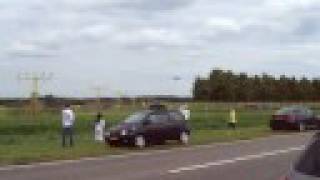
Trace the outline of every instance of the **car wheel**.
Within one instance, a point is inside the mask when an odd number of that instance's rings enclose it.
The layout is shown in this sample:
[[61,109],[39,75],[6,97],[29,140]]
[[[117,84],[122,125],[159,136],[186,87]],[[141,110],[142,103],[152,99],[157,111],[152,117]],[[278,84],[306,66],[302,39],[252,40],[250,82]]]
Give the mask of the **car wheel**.
[[156,144],[159,145],[165,145],[166,144],[166,140],[165,139],[161,139],[157,141]]
[[306,131],[306,125],[303,123],[299,123],[299,131],[301,132]]
[[110,147],[115,147],[119,146],[119,144],[115,142],[109,141],[108,143]]
[[270,125],[269,123],[270,129],[274,131],[279,130],[279,126],[277,125],[272,121],[270,121]]
[[279,130],[279,128],[274,125],[270,126],[270,128],[274,131]]
[[180,139],[179,140],[182,144],[187,145],[189,142],[189,134],[186,132],[181,132],[180,135]]
[[139,148],[144,148],[146,145],[146,141],[144,136],[143,135],[139,135],[135,137],[135,146]]

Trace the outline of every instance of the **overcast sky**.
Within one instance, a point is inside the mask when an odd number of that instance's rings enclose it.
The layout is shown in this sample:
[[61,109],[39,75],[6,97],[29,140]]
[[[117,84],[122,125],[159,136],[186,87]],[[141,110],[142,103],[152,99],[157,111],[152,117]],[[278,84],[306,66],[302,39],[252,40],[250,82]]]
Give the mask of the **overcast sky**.
[[[103,95],[112,95],[127,94],[131,95],[144,94],[165,94],[190,95],[193,79],[198,75],[204,76],[213,68],[229,69],[238,72],[244,71],[252,74],[265,72],[276,75],[283,74],[312,77],[319,77],[320,63],[320,0],[314,0],[0,0],[0,97],[29,96],[30,82],[17,80],[17,75],[29,72],[42,73],[42,72],[53,73],[53,80],[42,82],[41,94],[53,94],[63,96],[91,96],[95,94],[94,87],[100,86],[103,90]],[[174,76],[182,77],[180,81],[173,81]]]

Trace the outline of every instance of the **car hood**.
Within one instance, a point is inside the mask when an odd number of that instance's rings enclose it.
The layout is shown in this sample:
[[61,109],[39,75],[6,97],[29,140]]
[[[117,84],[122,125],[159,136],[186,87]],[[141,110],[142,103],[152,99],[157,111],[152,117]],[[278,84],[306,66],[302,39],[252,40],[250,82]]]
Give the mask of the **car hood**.
[[111,128],[110,131],[114,132],[116,131],[120,131],[126,129],[124,130],[128,130],[131,129],[129,130],[135,129],[141,126],[140,125],[139,123],[122,123],[118,124],[118,125]]

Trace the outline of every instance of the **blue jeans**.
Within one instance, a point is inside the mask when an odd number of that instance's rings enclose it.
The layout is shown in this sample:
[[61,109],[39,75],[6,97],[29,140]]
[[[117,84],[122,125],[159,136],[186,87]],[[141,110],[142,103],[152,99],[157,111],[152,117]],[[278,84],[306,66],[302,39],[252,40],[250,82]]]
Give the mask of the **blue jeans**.
[[69,141],[69,144],[72,148],[73,144],[73,128],[71,127],[65,127],[63,128],[62,137],[62,146],[65,147],[66,145],[66,140],[68,137]]

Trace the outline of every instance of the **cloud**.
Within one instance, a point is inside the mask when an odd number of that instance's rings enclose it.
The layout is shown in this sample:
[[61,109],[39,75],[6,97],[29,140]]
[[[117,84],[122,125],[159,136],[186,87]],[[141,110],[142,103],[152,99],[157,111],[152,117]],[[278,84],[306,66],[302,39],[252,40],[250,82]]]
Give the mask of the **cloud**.
[[231,31],[238,32],[242,29],[241,28],[240,24],[235,21],[234,19],[228,18],[222,18],[212,17],[214,18],[209,18],[206,22],[206,26],[207,24],[208,28],[211,28],[217,31]]
[[[151,0],[153,1],[147,0],[106,0],[102,1],[91,1],[91,3],[90,4],[87,0],[85,4],[90,10],[96,10],[102,12],[108,13],[108,11],[118,12],[121,11],[121,12],[126,11],[132,11],[140,13],[143,12],[153,13],[157,13],[160,11],[176,10],[190,5],[195,1],[193,0]],[[70,1],[74,4],[79,4],[79,2],[77,1]],[[80,9],[85,10],[83,7]]]
[[116,35],[113,39],[114,42],[126,47],[137,49],[153,49],[171,47],[178,47],[183,46],[187,44],[186,40],[183,36],[183,34],[178,31],[173,30],[175,29],[159,28],[146,27],[144,28],[140,28],[133,30],[129,32],[123,32]]
[[56,48],[48,44],[43,44],[40,42],[28,42],[16,41],[18,42],[14,42],[6,51],[7,55],[10,57],[16,58],[20,57],[27,58],[37,58],[52,57],[57,56]]
[[[204,74],[209,71],[211,67],[219,66],[240,71],[266,71],[275,73],[287,70],[285,65],[290,62],[299,66],[290,66],[290,72],[303,70],[298,67],[306,61],[305,72],[313,74],[319,70],[311,67],[318,67],[320,35],[320,0],[265,0],[261,1],[251,0],[153,0],[52,0],[48,1],[36,0],[3,0],[0,4],[0,35],[0,57],[7,56],[1,60],[10,64],[12,58],[28,59],[28,63],[22,64],[21,68],[27,67],[31,69],[42,68],[50,61],[50,71],[65,77],[72,76],[66,72],[62,72],[63,67],[59,64],[73,68],[72,72],[79,72],[79,78],[75,83],[80,84],[82,88],[101,77],[108,77],[110,82],[119,82],[117,86],[132,89],[140,89],[134,84],[141,84],[163,78],[162,75],[188,74],[188,83],[196,74]],[[190,88],[190,84],[182,86],[180,90],[174,87],[162,91],[190,93],[182,90]],[[130,86],[126,81],[126,76],[131,73],[137,74],[130,81]],[[135,72],[125,73],[119,73],[129,67]],[[99,68],[88,75],[87,70]],[[162,87],[172,87],[164,81]],[[147,72],[137,73],[147,68]],[[67,80],[61,79],[65,85]],[[160,67],[167,67],[165,71]]]
[[[88,26],[78,30],[78,34],[79,38],[95,39],[97,40],[101,39],[106,38],[107,35],[112,33],[113,31],[113,27],[109,25],[103,24],[93,24],[95,25]],[[74,34],[76,34],[75,32]]]
[[116,0],[118,1],[114,1],[112,5],[117,7],[117,6],[122,8],[131,9],[146,10],[150,11],[159,10],[172,10],[184,7],[191,4],[194,1],[192,0],[152,0],[154,1],[146,0]]

